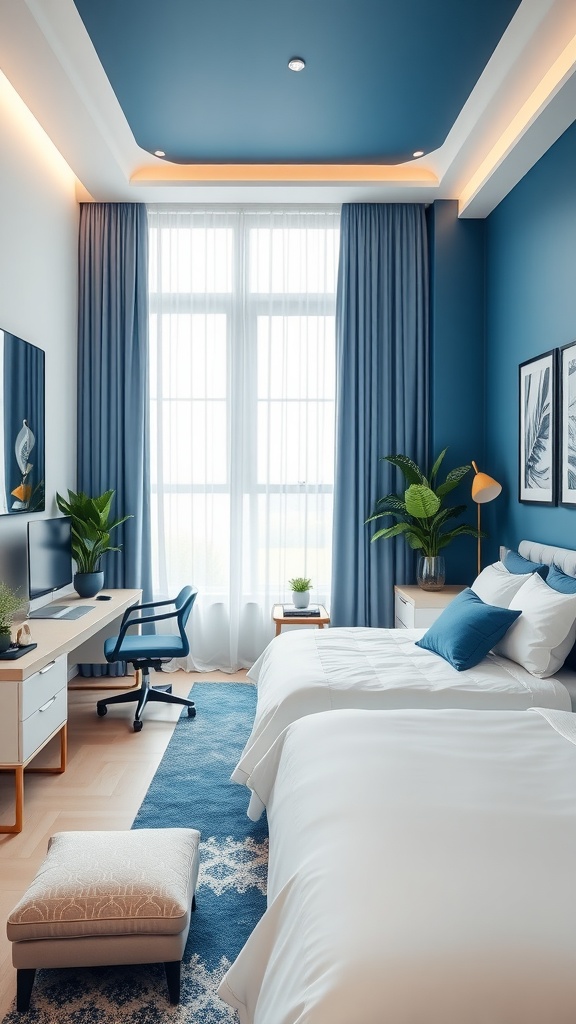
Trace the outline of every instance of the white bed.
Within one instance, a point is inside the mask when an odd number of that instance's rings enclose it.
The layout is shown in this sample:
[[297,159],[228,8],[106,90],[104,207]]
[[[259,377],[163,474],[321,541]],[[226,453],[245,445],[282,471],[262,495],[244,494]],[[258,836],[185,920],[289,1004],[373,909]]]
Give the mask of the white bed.
[[251,784],[268,810],[270,838],[268,909],[220,985],[221,998],[238,1009],[242,1024],[482,1024],[572,1024],[576,1019],[576,900],[573,887],[576,858],[576,729],[573,715],[559,711],[402,710],[382,712],[352,710],[312,715],[295,722],[279,737],[252,774]]
[[[401,708],[466,708],[480,710],[523,710],[537,705],[569,711],[572,707],[571,694],[576,695],[576,673],[565,668],[551,678],[539,679],[515,662],[492,652],[474,668],[459,672],[441,657],[414,645],[426,630],[384,629],[352,627],[323,630],[302,629],[282,634],[273,640],[247,674],[258,686],[258,701],[252,731],[232,776],[233,781],[251,786],[249,780],[253,769],[285,728],[300,717],[324,711],[351,708],[378,710]],[[558,548],[544,548],[526,540],[518,548],[525,557],[556,564],[572,575],[576,574],[576,552]],[[252,800],[249,814],[259,814],[257,801]]]

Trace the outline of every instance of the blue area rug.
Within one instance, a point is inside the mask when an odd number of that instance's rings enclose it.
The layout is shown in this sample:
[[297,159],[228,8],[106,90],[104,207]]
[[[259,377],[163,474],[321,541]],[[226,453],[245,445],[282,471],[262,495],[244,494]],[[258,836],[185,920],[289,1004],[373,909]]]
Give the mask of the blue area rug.
[[[193,915],[183,963],[180,1006],[169,1005],[163,965],[150,965],[38,972],[25,1024],[218,1024],[238,1021],[236,1013],[215,994],[221,979],[264,911],[268,847],[266,821],[254,823],[247,818],[248,790],[228,780],[251,730],[257,694],[252,684],[204,683],[194,685],[192,696],[197,706],[197,718],[189,719],[184,711],[132,827],[194,827],[201,831],[199,883],[196,890],[197,908]],[[23,1024],[24,1016],[12,1010],[4,1019],[4,1024]]]

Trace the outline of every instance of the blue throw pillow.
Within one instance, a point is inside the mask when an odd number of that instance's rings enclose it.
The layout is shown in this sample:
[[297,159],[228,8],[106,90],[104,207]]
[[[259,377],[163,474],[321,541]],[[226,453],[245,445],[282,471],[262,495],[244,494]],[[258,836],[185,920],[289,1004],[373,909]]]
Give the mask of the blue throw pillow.
[[[546,584],[558,592],[566,594],[576,594],[576,578],[565,573],[557,567],[552,565],[546,579]],[[566,666],[576,672],[576,644],[567,657],[565,663]]]
[[549,570],[549,566],[541,563],[534,562],[522,556],[517,552],[508,549],[502,561],[505,567],[510,573],[517,574],[525,574],[534,572],[538,572],[542,579],[547,579],[547,575]]
[[420,640],[416,642],[417,646],[437,654],[452,665],[456,670],[461,671],[471,668],[478,664],[498,642],[521,613],[520,611],[497,607],[484,602],[468,587],[454,598]]
[[572,594],[576,594],[576,577],[566,574],[556,566],[552,565],[546,578],[546,584],[559,593]]

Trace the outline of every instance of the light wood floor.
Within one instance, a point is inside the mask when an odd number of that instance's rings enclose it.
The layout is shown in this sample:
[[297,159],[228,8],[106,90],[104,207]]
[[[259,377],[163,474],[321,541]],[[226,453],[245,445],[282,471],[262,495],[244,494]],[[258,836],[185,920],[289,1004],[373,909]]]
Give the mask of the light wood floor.
[[[116,706],[105,718],[99,718],[94,709],[99,693],[82,680],[83,690],[71,687],[69,693],[68,766],[63,775],[28,775],[25,780],[24,829],[19,835],[0,835],[0,1022],[9,1009],[15,994],[15,971],[12,966],[10,944],[6,938],[5,923],[10,912],[31,881],[46,853],[48,839],[56,831],[76,830],[125,829],[130,827],[170,738],[180,709],[154,703],[145,709],[143,730],[137,734],[132,731],[134,705]],[[241,671],[231,676],[219,672],[201,674],[178,672],[170,675],[174,693],[186,697],[194,681],[232,682],[244,679],[246,673]],[[0,773],[0,821],[13,822],[13,773]],[[57,763],[57,741],[53,741],[33,763]]]

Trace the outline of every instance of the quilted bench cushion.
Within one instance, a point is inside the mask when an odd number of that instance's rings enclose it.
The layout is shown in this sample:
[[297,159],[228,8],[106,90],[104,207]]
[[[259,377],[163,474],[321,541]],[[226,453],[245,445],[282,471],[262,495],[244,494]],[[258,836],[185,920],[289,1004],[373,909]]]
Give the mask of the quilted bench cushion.
[[193,829],[166,828],[123,831],[78,831],[56,833],[50,840],[47,855],[32,883],[10,915],[7,924],[7,934],[10,941],[87,936],[152,934],[175,935],[187,927],[198,874],[200,832]]

